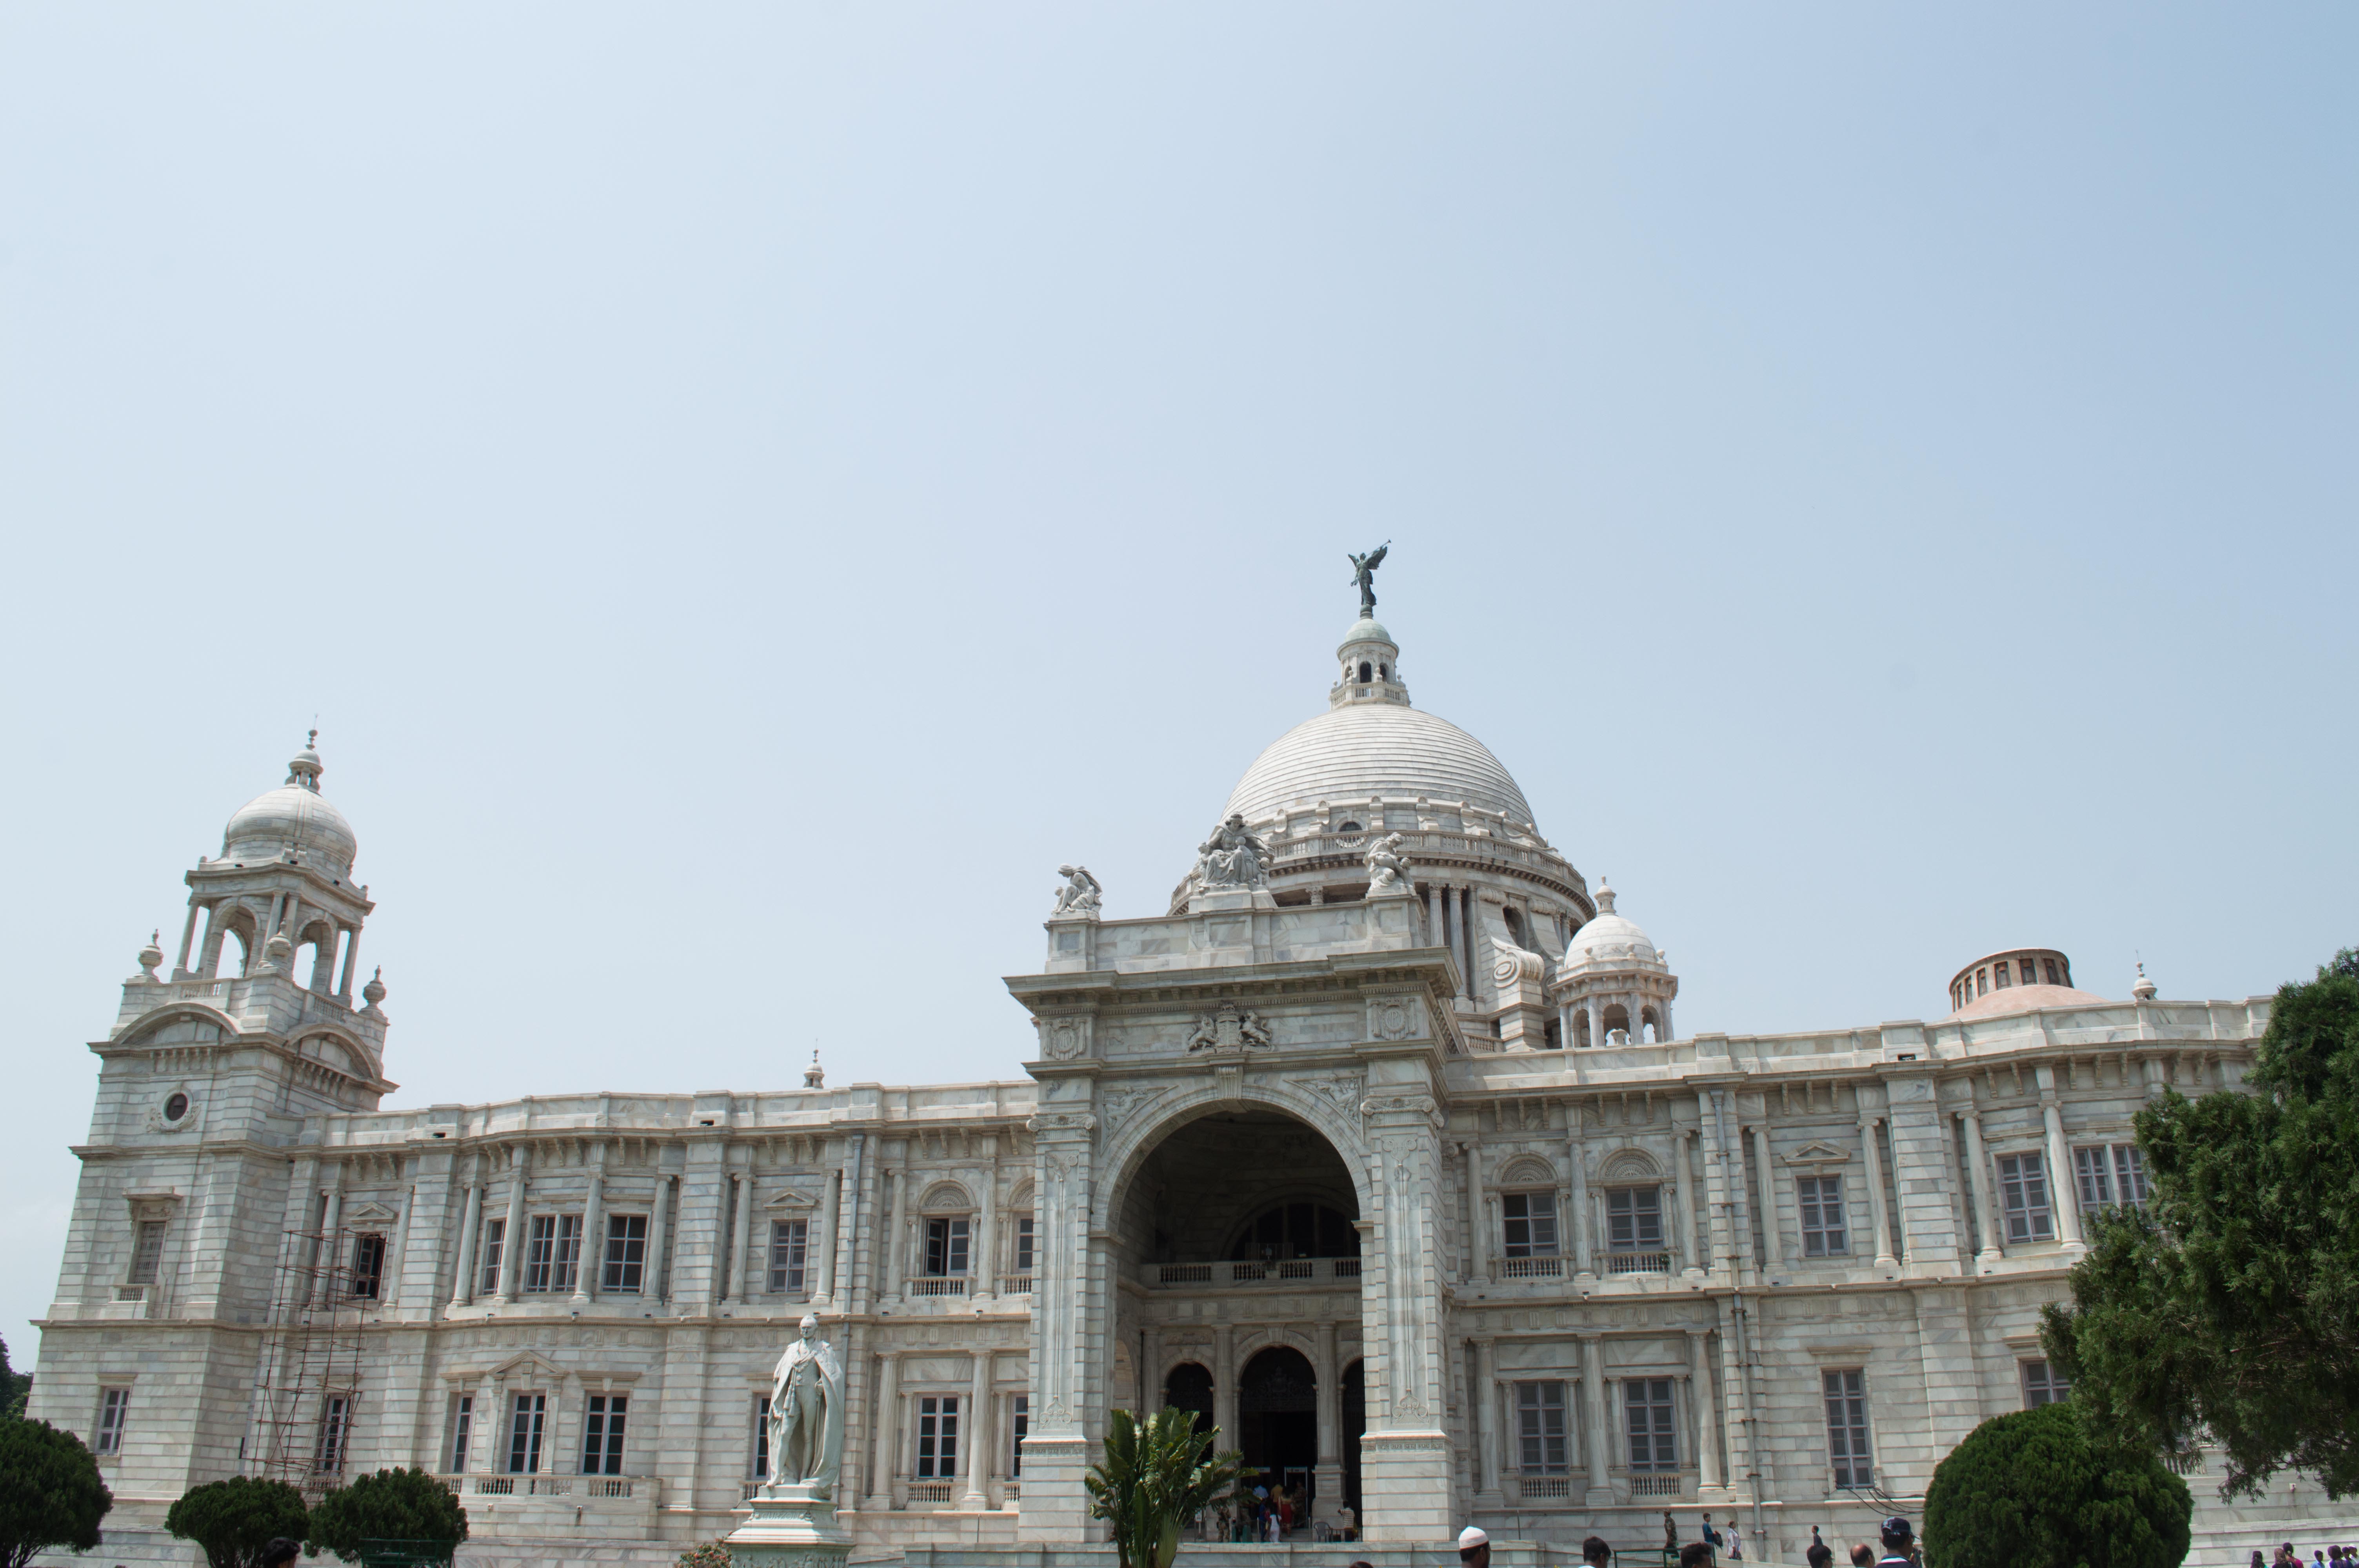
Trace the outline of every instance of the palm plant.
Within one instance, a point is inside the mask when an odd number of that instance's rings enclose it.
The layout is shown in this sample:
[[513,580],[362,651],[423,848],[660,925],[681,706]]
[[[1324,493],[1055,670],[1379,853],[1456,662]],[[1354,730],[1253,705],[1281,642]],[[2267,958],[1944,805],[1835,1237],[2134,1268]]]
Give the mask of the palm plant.
[[1140,1420],[1125,1410],[1112,1411],[1103,1463],[1092,1468],[1085,1478],[1093,1517],[1110,1520],[1121,1568],[1171,1568],[1182,1530],[1195,1520],[1203,1509],[1245,1473],[1240,1451],[1212,1451],[1217,1430],[1198,1434],[1193,1413],[1169,1406]]

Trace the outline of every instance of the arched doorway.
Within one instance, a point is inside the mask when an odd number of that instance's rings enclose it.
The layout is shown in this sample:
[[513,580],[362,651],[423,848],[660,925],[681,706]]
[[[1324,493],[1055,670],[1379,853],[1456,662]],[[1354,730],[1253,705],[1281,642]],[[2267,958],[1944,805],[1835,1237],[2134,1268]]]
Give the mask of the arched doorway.
[[1358,1517],[1362,1511],[1361,1495],[1362,1476],[1361,1441],[1365,1429],[1364,1361],[1354,1359],[1344,1370],[1341,1381],[1339,1447],[1343,1475],[1343,1501]]
[[1196,1431],[1201,1433],[1213,1426],[1215,1417],[1214,1379],[1210,1369],[1195,1362],[1183,1362],[1171,1368],[1164,1388],[1165,1405],[1190,1411],[1194,1415]]
[[1256,1484],[1274,1487],[1282,1485],[1308,1499],[1318,1455],[1316,1376],[1309,1360],[1298,1351],[1283,1346],[1267,1347],[1252,1357],[1242,1370],[1238,1389],[1238,1443],[1246,1465],[1263,1472]]

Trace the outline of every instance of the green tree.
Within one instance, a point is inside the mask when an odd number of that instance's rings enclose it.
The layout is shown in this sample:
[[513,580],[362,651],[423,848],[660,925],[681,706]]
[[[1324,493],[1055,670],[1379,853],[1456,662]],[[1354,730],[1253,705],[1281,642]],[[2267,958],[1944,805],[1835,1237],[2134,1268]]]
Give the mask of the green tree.
[[2136,1119],[2151,1184],[2147,1209],[2113,1211],[2093,1224],[2090,1252],[2071,1271],[2071,1303],[2046,1309],[2042,1342],[2099,1430],[2115,1440],[2155,1449],[2177,1449],[2202,1433],[2226,1452],[2224,1494],[2256,1496],[2280,1468],[2313,1474],[2335,1498],[2359,1491],[2359,955],[2346,948],[2311,981],[2280,989],[2245,1092],[2219,1092],[2190,1100],[2168,1091]]
[[62,1547],[82,1552],[101,1543],[100,1524],[114,1500],[101,1477],[95,1459],[76,1436],[40,1421],[0,1421],[0,1568],[25,1568],[35,1553]]
[[22,1418],[33,1379],[30,1374],[18,1373],[14,1370],[9,1361],[5,1337],[0,1339],[0,1419]]
[[310,1514],[298,1489],[281,1481],[243,1476],[192,1487],[171,1506],[165,1524],[173,1537],[195,1541],[204,1552],[212,1568],[259,1568],[263,1551],[272,1540],[282,1537],[301,1541],[307,1532]]
[[1104,1460],[1084,1477],[1093,1517],[1110,1520],[1120,1568],[1171,1568],[1181,1530],[1195,1521],[1202,1509],[1243,1474],[1241,1453],[1212,1451],[1217,1430],[1198,1433],[1194,1413],[1168,1406],[1140,1421],[1128,1411],[1113,1411],[1103,1444]]
[[306,1542],[349,1562],[359,1560],[365,1541],[440,1542],[453,1548],[468,1537],[466,1511],[438,1478],[419,1468],[384,1469],[328,1492],[310,1511]]
[[2188,1487],[2150,1451],[2100,1439],[2072,1401],[1998,1416],[1977,1426],[1937,1467],[1925,1501],[1924,1542],[1927,1559],[1946,1568],[2179,1568],[2190,1548],[2192,1500]]

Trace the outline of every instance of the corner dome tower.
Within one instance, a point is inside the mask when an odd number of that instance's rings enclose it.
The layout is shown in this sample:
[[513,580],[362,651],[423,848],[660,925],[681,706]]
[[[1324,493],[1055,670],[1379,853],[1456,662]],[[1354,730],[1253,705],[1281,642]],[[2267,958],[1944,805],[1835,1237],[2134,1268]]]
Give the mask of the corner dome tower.
[[342,814],[321,794],[320,780],[324,769],[315,748],[317,730],[310,731],[305,749],[289,762],[288,778],[281,785],[253,799],[233,815],[224,828],[223,859],[233,861],[263,862],[292,854],[299,860],[310,860],[341,878],[348,878],[357,853],[356,837]]

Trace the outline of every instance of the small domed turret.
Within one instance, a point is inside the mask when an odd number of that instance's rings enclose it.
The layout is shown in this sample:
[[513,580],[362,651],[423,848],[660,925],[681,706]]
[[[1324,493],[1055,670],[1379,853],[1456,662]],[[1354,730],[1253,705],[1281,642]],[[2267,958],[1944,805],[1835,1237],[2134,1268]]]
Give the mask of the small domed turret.
[[2158,987],[2145,973],[2142,961],[2136,963],[2136,979],[2132,990],[2133,997],[2142,1001],[2154,1000],[2158,993]]
[[319,793],[322,764],[314,746],[317,731],[312,730],[305,748],[290,762],[286,783],[245,804],[229,821],[224,830],[223,859],[250,863],[288,858],[309,859],[341,878],[349,876],[357,852],[356,838],[342,815]]

